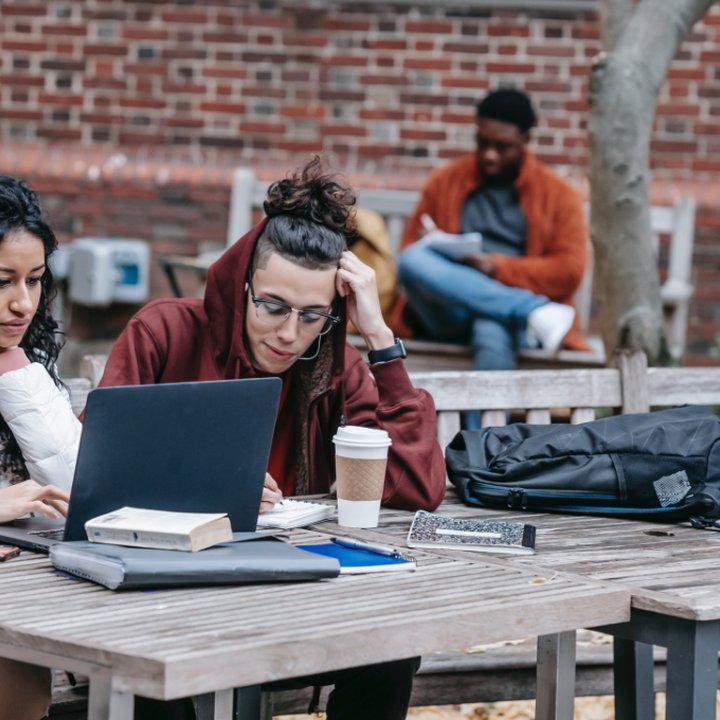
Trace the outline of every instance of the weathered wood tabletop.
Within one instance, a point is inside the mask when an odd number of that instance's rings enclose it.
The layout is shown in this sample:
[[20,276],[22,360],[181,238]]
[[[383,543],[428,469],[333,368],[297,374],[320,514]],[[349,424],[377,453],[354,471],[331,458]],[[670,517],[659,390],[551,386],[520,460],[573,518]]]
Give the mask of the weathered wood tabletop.
[[[455,559],[482,557],[484,562],[496,562],[504,567],[544,569],[549,576],[556,571],[626,587],[631,592],[632,614],[631,622],[601,628],[615,636],[616,719],[654,720],[652,689],[652,645],[667,647],[667,720],[715,720],[717,679],[717,659],[720,648],[720,533],[692,528],[689,523],[664,524],[578,515],[489,510],[462,504],[453,488],[437,512],[451,517],[496,518],[533,523],[537,528],[536,555],[496,556],[481,553],[447,550],[440,552]],[[408,514],[385,510],[383,520],[383,536],[394,535],[402,546],[408,530]],[[372,540],[374,531],[364,530],[358,535]]]
[[[622,622],[629,618],[629,593],[622,587],[555,573],[536,572],[530,567],[509,567],[477,558],[443,557],[417,551],[418,571],[345,576],[326,581],[116,593],[92,584],[56,574],[46,557],[26,554],[0,566],[0,655],[84,672],[91,677],[90,718],[131,718],[130,693],[165,699],[207,693],[330,670],[463,647],[472,642],[490,642],[529,635],[548,635],[604,623]],[[302,530],[293,532],[293,540],[312,541],[322,535]],[[325,527],[336,532],[337,526],[328,522]]]

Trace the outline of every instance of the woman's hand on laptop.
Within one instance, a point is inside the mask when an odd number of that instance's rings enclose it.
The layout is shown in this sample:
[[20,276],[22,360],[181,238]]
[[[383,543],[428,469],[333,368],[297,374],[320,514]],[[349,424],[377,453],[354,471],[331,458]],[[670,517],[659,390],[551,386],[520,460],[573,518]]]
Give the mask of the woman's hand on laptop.
[[56,518],[67,515],[67,506],[69,498],[69,493],[53,485],[41,485],[33,480],[28,480],[0,489],[0,522],[8,522],[31,512]]
[[268,472],[265,475],[264,485],[261,498],[260,513],[266,512],[270,510],[279,502],[284,498],[279,488],[277,483]]

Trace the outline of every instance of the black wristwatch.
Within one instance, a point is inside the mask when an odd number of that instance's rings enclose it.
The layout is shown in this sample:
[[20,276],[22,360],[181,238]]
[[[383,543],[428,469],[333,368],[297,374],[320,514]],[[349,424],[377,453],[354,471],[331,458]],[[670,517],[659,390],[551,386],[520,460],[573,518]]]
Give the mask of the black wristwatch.
[[370,350],[368,353],[368,361],[370,365],[382,362],[386,362],[398,358],[407,358],[407,352],[403,342],[400,338],[396,338],[394,344],[385,348],[374,350]]

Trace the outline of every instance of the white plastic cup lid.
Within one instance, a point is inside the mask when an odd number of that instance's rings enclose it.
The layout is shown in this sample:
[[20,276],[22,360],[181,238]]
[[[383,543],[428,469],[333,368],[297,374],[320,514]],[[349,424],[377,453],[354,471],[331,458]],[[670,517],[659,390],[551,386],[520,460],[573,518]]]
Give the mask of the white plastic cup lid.
[[381,446],[383,447],[390,446],[392,442],[387,432],[380,429],[346,425],[342,427],[338,428],[336,435],[332,439],[335,444],[339,443],[351,446]]

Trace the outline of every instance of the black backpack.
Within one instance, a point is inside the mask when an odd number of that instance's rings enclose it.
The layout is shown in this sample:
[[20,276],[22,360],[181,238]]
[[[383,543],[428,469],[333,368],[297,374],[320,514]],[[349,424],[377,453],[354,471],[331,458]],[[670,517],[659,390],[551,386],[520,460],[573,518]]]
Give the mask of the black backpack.
[[459,432],[446,449],[447,475],[468,504],[500,508],[621,516],[639,519],[675,521],[690,519],[696,527],[720,528],[720,444],[720,420],[708,407],[686,406],[650,413],[621,415],[575,425],[563,424],[540,425],[522,424]]

